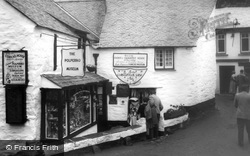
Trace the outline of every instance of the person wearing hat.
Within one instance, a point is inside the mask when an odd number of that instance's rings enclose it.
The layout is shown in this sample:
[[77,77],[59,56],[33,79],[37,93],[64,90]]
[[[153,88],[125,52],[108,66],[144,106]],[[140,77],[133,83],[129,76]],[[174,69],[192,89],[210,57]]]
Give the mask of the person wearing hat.
[[140,105],[139,104],[138,98],[134,97],[133,97],[129,99],[130,103],[129,108],[129,122],[131,126],[134,125],[136,125],[137,117],[137,112],[139,108]]
[[238,145],[242,147],[244,144],[244,130],[245,126],[248,134],[248,141],[250,145],[250,94],[248,93],[249,91],[249,85],[247,84],[245,84],[241,86],[242,91],[241,92],[236,94],[234,102],[235,106],[237,109],[236,113],[238,129]]

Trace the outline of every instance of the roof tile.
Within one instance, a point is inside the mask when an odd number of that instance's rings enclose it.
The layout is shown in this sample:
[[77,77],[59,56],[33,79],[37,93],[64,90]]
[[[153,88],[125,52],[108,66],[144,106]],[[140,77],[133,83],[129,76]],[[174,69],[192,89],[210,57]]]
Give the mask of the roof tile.
[[59,7],[54,2],[53,0],[5,0],[9,3],[14,7],[21,12],[38,25],[42,27],[48,28],[53,30],[62,32],[71,35],[77,36],[77,35],[74,31],[74,29],[88,33],[90,33],[88,29],[80,24],[75,20],[72,18],[65,12]]
[[188,31],[191,29],[188,24],[189,20],[194,17],[201,17],[207,19],[210,15],[215,5],[215,0],[154,0],[156,1],[148,0],[107,0],[107,12],[105,18],[104,24],[100,38],[100,48],[119,47],[141,47],[164,46],[196,46],[196,40],[193,40],[188,37]]

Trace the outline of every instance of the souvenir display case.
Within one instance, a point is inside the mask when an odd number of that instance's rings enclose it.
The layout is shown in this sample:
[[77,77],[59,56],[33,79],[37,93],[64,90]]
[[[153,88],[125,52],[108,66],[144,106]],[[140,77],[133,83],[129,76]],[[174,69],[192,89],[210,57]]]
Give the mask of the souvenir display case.
[[73,137],[87,129],[95,124],[97,120],[97,115],[98,98],[97,89],[98,89],[97,85],[87,85],[65,89],[41,89],[42,95],[42,132],[41,136],[43,140],[56,140]]

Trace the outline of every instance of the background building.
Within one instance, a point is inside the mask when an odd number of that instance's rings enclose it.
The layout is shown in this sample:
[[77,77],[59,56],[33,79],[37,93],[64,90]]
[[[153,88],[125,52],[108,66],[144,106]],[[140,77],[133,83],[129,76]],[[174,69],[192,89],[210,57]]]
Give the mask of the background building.
[[233,70],[239,75],[241,69],[242,69],[249,73],[249,58],[250,54],[249,45],[249,36],[250,28],[249,30],[250,22],[248,16],[250,12],[249,6],[249,1],[242,0],[240,1],[233,1],[221,0],[217,2],[216,8],[213,13],[214,20],[216,19],[215,25],[216,31],[216,58],[217,70],[216,93],[229,93],[230,78]]

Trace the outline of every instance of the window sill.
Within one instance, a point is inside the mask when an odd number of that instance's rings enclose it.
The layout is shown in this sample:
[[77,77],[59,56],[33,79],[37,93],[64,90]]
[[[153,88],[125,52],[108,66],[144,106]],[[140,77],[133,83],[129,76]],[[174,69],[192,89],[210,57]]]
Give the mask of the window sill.
[[177,71],[174,69],[161,69],[155,68],[156,71]]
[[238,54],[238,56],[250,56],[250,52],[240,52],[242,53]]
[[228,56],[228,54],[224,53],[216,53],[216,56]]

